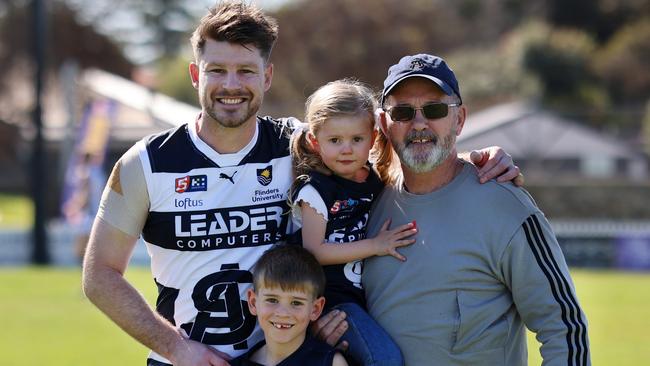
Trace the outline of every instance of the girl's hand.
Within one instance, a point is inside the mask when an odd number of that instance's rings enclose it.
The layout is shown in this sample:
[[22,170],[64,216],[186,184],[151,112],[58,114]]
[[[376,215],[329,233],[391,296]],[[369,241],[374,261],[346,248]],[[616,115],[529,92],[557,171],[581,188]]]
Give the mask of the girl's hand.
[[511,181],[517,186],[523,186],[524,182],[523,175],[520,170],[514,163],[512,157],[501,148],[497,146],[493,146],[484,149],[472,151],[469,156],[469,161],[476,165],[478,169],[480,183],[484,183],[491,179],[496,178],[498,182],[504,182]]
[[375,237],[371,239],[376,249],[375,255],[379,256],[390,255],[402,261],[406,261],[406,258],[397,251],[396,248],[412,244],[415,242],[415,239],[406,239],[409,237],[417,233],[417,229],[415,226],[415,222],[408,223],[391,230],[388,229],[391,221],[390,218],[384,222],[380,231]]

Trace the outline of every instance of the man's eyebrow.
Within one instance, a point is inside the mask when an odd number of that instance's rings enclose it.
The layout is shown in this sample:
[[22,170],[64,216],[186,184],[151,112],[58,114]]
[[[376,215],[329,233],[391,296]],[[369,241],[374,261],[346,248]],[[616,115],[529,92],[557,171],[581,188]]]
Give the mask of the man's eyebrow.
[[[226,63],[222,62],[207,62],[204,64],[206,68],[211,67],[226,67],[227,65]],[[237,67],[256,68],[258,68],[258,65],[253,62],[249,62],[251,63],[246,63],[236,64]]]

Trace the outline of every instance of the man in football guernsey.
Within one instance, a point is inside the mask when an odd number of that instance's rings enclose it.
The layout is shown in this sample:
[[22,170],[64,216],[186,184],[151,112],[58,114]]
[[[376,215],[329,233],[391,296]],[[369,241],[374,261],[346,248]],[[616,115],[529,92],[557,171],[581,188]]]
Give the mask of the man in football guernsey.
[[[287,213],[286,193],[291,181],[291,164],[288,146],[288,122],[256,117],[264,94],[271,84],[273,65],[267,60],[278,33],[275,21],[253,6],[237,2],[225,2],[217,5],[202,19],[191,39],[195,58],[189,68],[192,84],[198,91],[202,111],[196,120],[160,134],[143,139],[128,151],[117,163],[106,187],[90,240],[84,268],[84,291],[93,302],[124,330],[152,350],[148,359],[148,365],[226,365],[226,360],[243,353],[263,338],[262,334],[247,306],[246,293],[252,282],[251,267],[266,249],[283,241],[287,231]],[[143,237],[150,255],[152,272],[159,293],[155,313],[122,276],[139,234]]]
[[[273,71],[269,56],[277,35],[277,23],[254,6],[241,2],[222,2],[211,8],[195,30],[191,39],[194,55],[189,71],[193,86],[197,89],[202,111],[196,120],[138,142],[116,163],[103,194],[84,260],[83,289],[89,299],[127,333],[152,350],[148,359],[148,365],[226,365],[229,358],[242,354],[263,338],[262,334],[247,306],[246,293],[252,282],[250,268],[267,248],[284,241],[288,228],[287,191],[292,181],[287,129],[291,126],[291,121],[257,117],[265,92],[270,88]],[[151,260],[151,270],[159,291],[155,312],[123,276],[140,234],[146,243]],[[331,312],[322,317],[317,324],[326,323],[318,335],[331,342],[345,332],[344,314]],[[504,171],[506,179],[512,179],[513,167],[510,157],[501,150],[493,149],[488,152],[493,158],[485,165],[494,175]]]
[[590,361],[586,318],[580,307],[563,255],[547,220],[526,191],[511,184],[492,181],[480,185],[474,168],[456,157],[455,139],[462,131],[466,115],[455,75],[440,57],[420,54],[403,58],[389,70],[384,86],[380,116],[381,128],[401,162],[401,175],[394,185],[387,186],[371,213],[367,235],[375,234],[387,217],[397,225],[416,220],[419,228],[415,244],[399,249],[409,260],[403,264],[388,257],[373,257],[366,260],[362,279],[370,313],[401,347],[407,365],[527,365],[525,326],[536,334],[544,365],[589,365]]

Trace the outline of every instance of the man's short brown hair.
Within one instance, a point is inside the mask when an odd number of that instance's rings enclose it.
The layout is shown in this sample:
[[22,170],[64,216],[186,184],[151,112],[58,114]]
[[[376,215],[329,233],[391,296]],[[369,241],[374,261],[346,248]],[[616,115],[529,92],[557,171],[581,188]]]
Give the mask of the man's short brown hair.
[[313,297],[317,298],[324,295],[325,277],[322,267],[313,255],[305,249],[298,245],[278,245],[268,250],[262,255],[253,268],[253,279],[255,292],[262,287],[271,288],[280,288],[285,291],[300,290],[298,291],[312,292]]
[[268,61],[273,46],[278,36],[278,26],[275,19],[265,14],[256,6],[239,1],[223,1],[210,8],[208,13],[202,18],[191,38],[191,42],[195,59],[202,53],[207,39],[212,39],[216,41],[223,41],[243,45],[252,45],[259,49],[264,60]]

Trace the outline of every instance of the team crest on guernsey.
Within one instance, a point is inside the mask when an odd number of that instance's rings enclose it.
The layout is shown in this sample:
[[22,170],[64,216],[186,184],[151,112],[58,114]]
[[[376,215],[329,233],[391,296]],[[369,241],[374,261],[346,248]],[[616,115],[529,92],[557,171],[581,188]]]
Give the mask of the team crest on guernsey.
[[193,176],[187,176],[175,179],[175,192],[179,193],[190,192],[203,191],[207,191],[207,175],[195,175]]
[[272,166],[270,165],[262,169],[257,169],[257,178],[258,182],[264,186],[266,186],[270,184],[272,180]]

